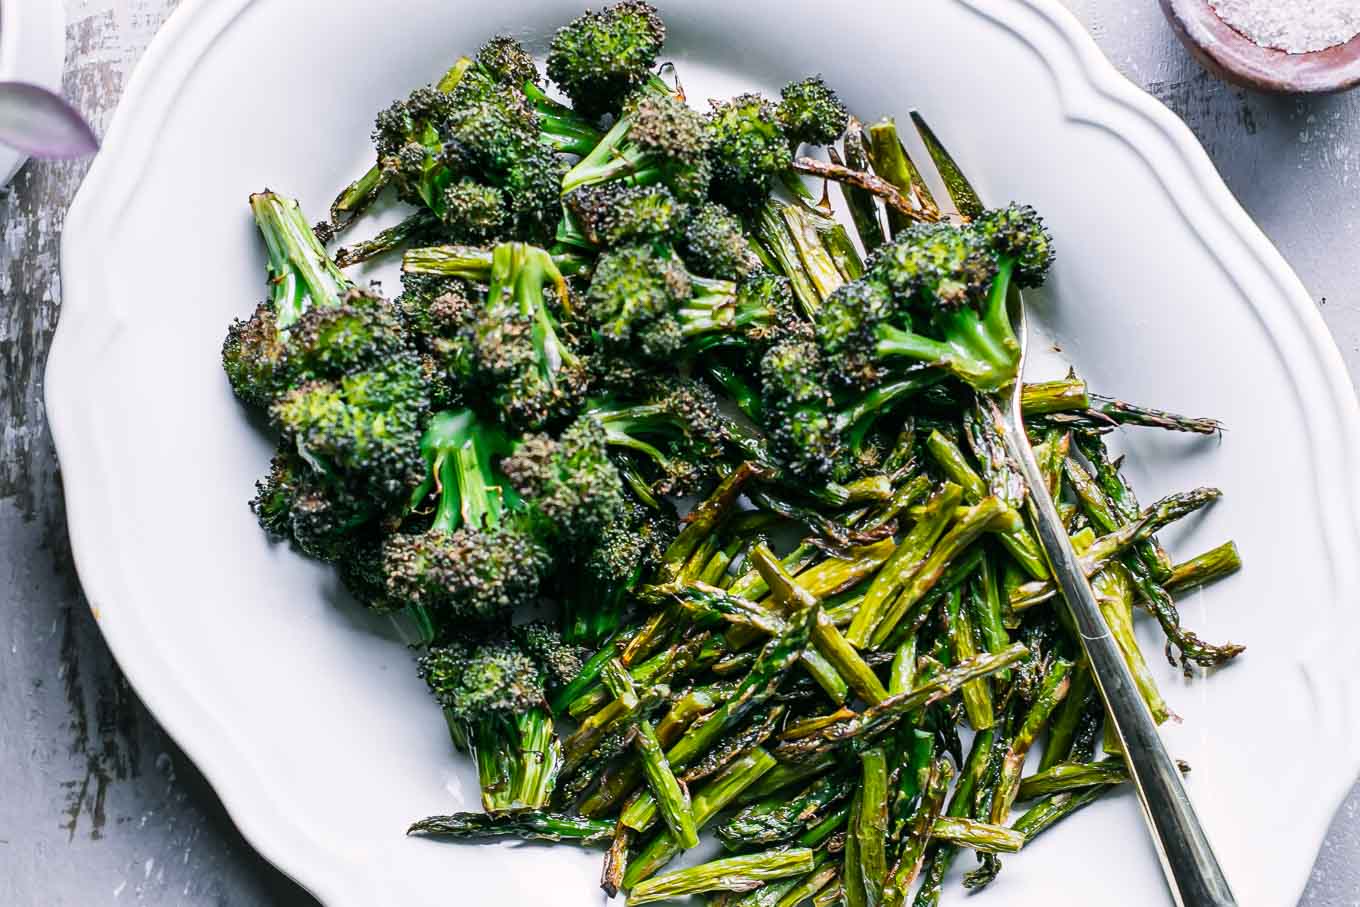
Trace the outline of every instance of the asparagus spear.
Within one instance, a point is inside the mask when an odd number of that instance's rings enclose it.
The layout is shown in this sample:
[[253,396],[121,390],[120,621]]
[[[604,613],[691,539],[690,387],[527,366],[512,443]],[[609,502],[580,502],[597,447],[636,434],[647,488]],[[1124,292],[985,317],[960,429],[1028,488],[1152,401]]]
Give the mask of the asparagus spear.
[[935,821],[931,831],[932,838],[986,853],[1014,853],[1019,851],[1025,842],[1024,835],[1009,828],[968,818],[942,816]]
[[[820,608],[814,605],[791,618],[784,633],[771,639],[731,699],[715,710],[703,722],[693,726],[667,751],[666,757],[673,768],[683,768],[701,757],[722,735],[750,712],[768,700],[808,642]],[[621,822],[638,831],[646,831],[655,817],[655,801],[649,794],[642,794],[623,814]]]
[[1004,824],[1018,793],[1024,761],[1030,747],[1047,724],[1050,717],[1069,689],[1071,662],[1058,658],[1050,666],[1037,696],[1003,758],[1000,776],[991,811],[991,822],[999,825]]
[[881,733],[891,728],[905,715],[953,695],[967,680],[990,675],[1017,662],[1028,654],[1028,649],[1017,642],[1000,653],[980,654],[923,680],[909,692],[890,697],[877,705],[869,707],[853,718],[835,723],[810,736],[794,740],[785,740],[776,748],[780,756],[787,759],[805,758],[829,751],[844,742]]
[[953,773],[952,765],[942,758],[936,761],[911,823],[911,831],[888,876],[882,894],[882,907],[898,907],[905,903],[906,896],[922,870],[931,833],[944,808],[946,795]]
[[413,823],[407,830],[407,835],[447,837],[476,840],[509,837],[527,840],[595,845],[610,841],[615,835],[615,822],[588,819],[536,810],[512,810],[492,814],[480,813],[462,813],[429,817]]
[[[1107,759],[1098,762],[1086,763],[1060,763],[1038,772],[1022,780],[1018,799],[1027,800],[1062,792],[1098,785],[1125,783],[1130,778],[1127,766],[1123,759]],[[1190,772],[1189,764],[1177,759],[1177,765],[1182,773]]]
[[1055,412],[1087,409],[1090,404],[1090,398],[1085,381],[1070,372],[1066,378],[1055,381],[1025,384],[1022,388],[1022,400],[1023,414],[1027,420],[1033,417]]
[[600,886],[611,899],[617,896],[626,870],[629,850],[635,837],[635,832],[620,824],[617,827],[609,849],[606,854],[602,869]]
[[963,489],[955,484],[946,482],[926,504],[918,521],[875,576],[847,633],[847,639],[857,647],[863,648],[867,646],[884,610],[892,599],[923,566],[940,537],[948,526],[951,517],[962,497]]
[[[697,830],[702,829],[724,808],[774,766],[775,760],[767,751],[758,748],[737,760],[693,795],[691,810]],[[681,852],[678,842],[666,831],[660,831],[631,861],[624,878],[624,887],[632,888],[644,879],[649,878]]]
[[681,780],[687,784],[712,776],[741,755],[765,743],[775,732],[782,722],[786,709],[784,705],[774,705],[759,712],[739,731],[728,736],[696,762],[684,770]]
[[1027,843],[1059,821],[1093,802],[1116,785],[1098,785],[1077,790],[1058,793],[1042,799],[1017,819],[1012,828],[1025,836]]
[[887,118],[869,126],[870,158],[874,172],[897,189],[911,203],[909,212],[889,205],[888,222],[893,237],[913,223],[922,220],[932,221],[939,219],[939,208],[923,178],[901,142],[895,122]]
[[[1221,492],[1212,488],[1200,488],[1186,493],[1169,495],[1139,513],[1136,519],[1097,539],[1079,558],[1079,564],[1087,576],[1091,576],[1112,559],[1139,542],[1149,539],[1161,528],[1213,502],[1221,496]],[[1027,609],[1051,598],[1056,594],[1056,588],[1050,581],[1022,583],[1010,592],[1011,607],[1017,611]]]
[[1235,573],[1242,568],[1242,562],[1234,542],[1228,541],[1213,549],[1179,564],[1174,565],[1165,584],[1166,590],[1176,592],[1191,589],[1208,584]]
[[807,873],[815,867],[814,852],[806,848],[783,848],[756,854],[724,858],[643,881],[633,887],[627,901],[628,906],[716,891],[749,891],[760,887],[769,881]]
[[[858,808],[851,814],[849,838],[855,842],[855,867],[850,865],[849,856],[843,873],[848,889],[853,885],[863,885],[863,904],[878,905],[887,870],[888,781],[887,754],[883,747],[875,747],[860,754],[861,772],[861,784],[856,801]],[[858,899],[852,896],[852,902]]]
[[[876,199],[873,194],[854,186],[841,183],[840,188],[851,215],[853,224],[866,252],[871,253],[884,243],[885,237]],[[850,169],[863,172],[871,169],[866,145],[867,140],[861,123],[852,116],[842,140],[844,155],[843,161],[831,156],[832,163],[842,163]]]
[[[953,660],[957,663],[972,657],[978,653],[970,614],[963,604],[963,591],[960,586],[947,591],[945,599],[946,605],[947,635]],[[977,678],[964,684],[962,690],[963,703],[970,723],[975,730],[983,730],[992,726],[994,720],[990,681],[986,678]]]
[[940,540],[930,556],[890,606],[870,637],[872,646],[877,647],[884,645],[903,616],[940,580],[949,564],[985,532],[1011,524],[1018,520],[1018,515],[997,498],[988,496],[960,516],[949,531]]
[[699,844],[688,791],[675,776],[665,756],[662,746],[651,723],[643,719],[636,723],[637,733],[633,739],[640,753],[643,770],[659,808],[662,817],[673,838],[682,849],[691,849]]
[[1089,663],[1084,657],[1076,663],[1072,672],[1069,690],[1051,724],[1048,740],[1045,746],[1039,768],[1041,772],[1067,760],[1071,754],[1076,733],[1083,715],[1095,708],[1103,709],[1098,700],[1098,695]]
[[[962,487],[965,500],[973,505],[980,502],[989,495],[988,485],[974,469],[961,449],[940,431],[935,430],[927,437],[926,448],[949,479]],[[1001,542],[1028,574],[1036,580],[1046,579],[1049,575],[1039,544],[1022,524],[999,531]]]
[[854,779],[849,774],[837,771],[824,775],[793,797],[777,795],[744,808],[716,829],[717,836],[728,849],[757,845],[761,846],[785,843],[792,840],[808,827],[819,822],[832,807],[849,797],[855,786]]
[[819,607],[818,598],[788,574],[770,549],[763,544],[757,544],[752,551],[752,559],[770,588],[775,599],[787,613],[815,612],[816,621],[812,629],[812,640],[817,649],[860,697],[872,705],[887,699],[887,691],[872,670]]

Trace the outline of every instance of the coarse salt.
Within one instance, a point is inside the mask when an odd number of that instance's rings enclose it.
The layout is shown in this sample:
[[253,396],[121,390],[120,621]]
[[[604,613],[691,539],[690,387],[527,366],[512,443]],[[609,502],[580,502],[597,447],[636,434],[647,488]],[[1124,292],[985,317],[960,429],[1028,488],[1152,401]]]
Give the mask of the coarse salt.
[[1347,42],[1360,33],[1360,0],[1210,0],[1211,7],[1226,23],[1260,46],[1282,50],[1291,53],[1302,53],[1320,50]]

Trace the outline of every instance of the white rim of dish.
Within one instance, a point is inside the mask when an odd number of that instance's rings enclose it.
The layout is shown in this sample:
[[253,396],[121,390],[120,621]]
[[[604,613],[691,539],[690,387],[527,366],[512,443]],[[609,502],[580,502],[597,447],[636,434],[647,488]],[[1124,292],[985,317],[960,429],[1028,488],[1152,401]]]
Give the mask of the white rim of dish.
[[[1360,589],[1360,466],[1360,405],[1340,353],[1300,279],[1228,191],[1207,155],[1183,121],[1116,71],[1073,15],[1052,0],[954,0],[1009,31],[1036,51],[1055,75],[1067,118],[1108,130],[1148,162],[1189,223],[1221,262],[1234,251],[1286,300],[1284,308],[1252,305],[1278,345],[1290,345],[1290,361],[1314,366],[1296,377],[1301,399],[1323,401],[1303,414],[1313,435],[1316,475],[1336,477],[1336,485],[1317,495],[1326,536],[1344,556],[1332,558],[1335,590]],[[80,469],[64,469],[70,537],[76,566],[91,607],[115,657],[137,650],[137,658],[120,661],[127,677],[159,721],[209,780],[244,837],[267,859],[329,905],[383,903],[373,885],[292,820],[269,794],[263,771],[225,721],[176,685],[142,682],[166,674],[154,646],[136,645],[140,624],[112,605],[126,597],[120,566],[112,551],[108,489],[117,483],[95,441],[95,449],[83,451]],[[63,242],[63,310],[45,374],[50,427],[64,465],[75,464],[76,424],[85,418],[77,392],[86,367],[116,340],[125,320],[98,292],[102,276],[97,266],[79,272],[64,266],[77,246],[106,234],[141,178],[135,162],[144,161],[189,74],[223,31],[255,0],[186,0],[159,31],[132,76],[103,145],[68,214]],[[1360,723],[1349,721],[1347,710],[1360,691],[1347,675],[1337,698],[1342,707],[1322,719],[1342,722],[1334,774],[1318,781],[1324,785],[1305,825],[1318,829],[1313,849],[1320,847],[1328,822],[1360,770]],[[1305,869],[1295,881],[1300,894],[1309,876]]]
[[[57,0],[0,0],[0,81],[16,81],[30,83],[55,91],[60,89],[65,58],[65,19],[63,5]],[[27,156],[14,149],[0,145],[0,188],[6,185],[27,160]]]

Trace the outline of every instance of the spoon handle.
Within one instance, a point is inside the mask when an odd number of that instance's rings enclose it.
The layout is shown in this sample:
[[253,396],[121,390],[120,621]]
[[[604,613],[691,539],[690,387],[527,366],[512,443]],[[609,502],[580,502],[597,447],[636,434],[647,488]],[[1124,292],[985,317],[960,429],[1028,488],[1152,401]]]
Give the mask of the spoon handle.
[[1013,459],[1017,462],[1029,488],[1029,504],[1037,534],[1081,639],[1097,685],[1120,742],[1175,903],[1181,907],[1232,907],[1237,904],[1183,785],[1181,775],[1169,755],[1123,657],[1110,632],[1067,535],[1025,433],[1016,392],[1009,415],[1003,415],[993,400],[989,402]]

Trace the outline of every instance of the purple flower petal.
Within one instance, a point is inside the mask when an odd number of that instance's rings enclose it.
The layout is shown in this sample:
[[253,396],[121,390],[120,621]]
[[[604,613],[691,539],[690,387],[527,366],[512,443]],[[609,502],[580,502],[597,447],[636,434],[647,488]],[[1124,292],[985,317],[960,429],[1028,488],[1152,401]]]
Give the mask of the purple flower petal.
[[34,157],[67,159],[88,155],[98,150],[98,139],[79,112],[58,95],[38,86],[17,82],[0,82],[0,144],[8,145]]

